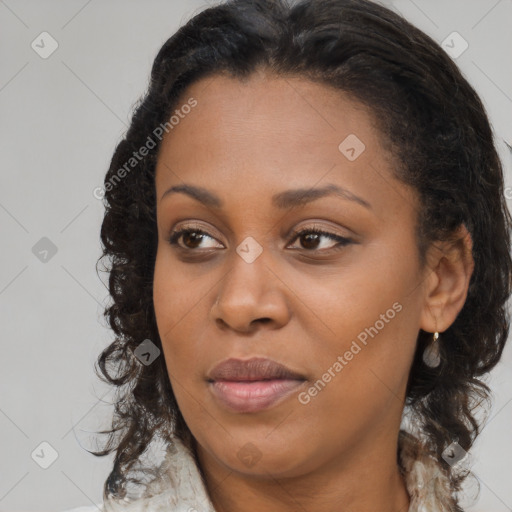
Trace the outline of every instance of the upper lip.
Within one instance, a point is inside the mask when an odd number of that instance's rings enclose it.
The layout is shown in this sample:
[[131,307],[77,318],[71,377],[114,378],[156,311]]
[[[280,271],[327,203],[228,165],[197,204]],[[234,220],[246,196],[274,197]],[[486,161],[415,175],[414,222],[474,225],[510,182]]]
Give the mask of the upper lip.
[[305,377],[277,362],[266,358],[253,358],[245,360],[229,358],[216,365],[208,375],[208,381],[226,380],[233,381],[254,381],[272,379],[282,379],[305,380]]

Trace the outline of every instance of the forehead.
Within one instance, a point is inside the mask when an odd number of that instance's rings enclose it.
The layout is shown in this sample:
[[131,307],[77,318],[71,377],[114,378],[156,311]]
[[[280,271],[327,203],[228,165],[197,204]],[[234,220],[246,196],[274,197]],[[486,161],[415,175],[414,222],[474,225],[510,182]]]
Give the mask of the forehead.
[[[156,175],[157,201],[169,187],[185,182],[199,185],[218,191],[222,197],[222,190],[237,190],[241,194],[257,193],[274,195],[276,191],[290,188],[290,183],[307,188],[333,182],[358,194],[376,198],[386,192],[381,187],[384,173],[387,181],[391,180],[392,156],[383,149],[371,111],[334,88],[299,77],[280,77],[257,72],[244,82],[226,75],[215,75],[194,83],[182,95],[176,106],[176,111],[192,99],[197,102],[196,106],[179,116],[179,122],[164,136],[159,153]],[[353,146],[356,152],[349,153]]]
[[[200,145],[209,149],[230,147],[230,155],[242,151],[245,155],[253,150],[258,155],[263,144],[267,152],[278,148],[283,155],[285,150],[308,149],[314,159],[318,156],[311,146],[321,145],[323,152],[334,144],[334,150],[338,151],[338,144],[350,134],[356,134],[365,141],[367,148],[372,149],[377,144],[380,135],[374,127],[375,123],[369,110],[361,104],[350,99],[342,92],[326,85],[310,81],[303,77],[279,76],[258,72],[243,81],[225,74],[219,74],[193,83],[182,95],[176,106],[177,111],[192,98],[198,103],[188,114],[180,116],[179,122],[165,135],[162,153],[167,149],[172,150],[176,159],[182,155],[190,156],[193,147]],[[302,150],[298,156],[302,159],[308,156],[306,151]],[[183,147],[183,139],[188,139],[187,147]]]

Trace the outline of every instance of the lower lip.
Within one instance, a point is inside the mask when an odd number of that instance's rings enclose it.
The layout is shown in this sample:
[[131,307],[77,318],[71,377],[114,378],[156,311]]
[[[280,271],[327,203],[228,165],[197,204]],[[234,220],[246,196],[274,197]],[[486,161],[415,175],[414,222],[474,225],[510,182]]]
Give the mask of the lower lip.
[[279,379],[274,380],[254,381],[214,381],[210,385],[213,394],[219,401],[230,409],[237,412],[257,412],[268,408],[295,392],[306,381]]

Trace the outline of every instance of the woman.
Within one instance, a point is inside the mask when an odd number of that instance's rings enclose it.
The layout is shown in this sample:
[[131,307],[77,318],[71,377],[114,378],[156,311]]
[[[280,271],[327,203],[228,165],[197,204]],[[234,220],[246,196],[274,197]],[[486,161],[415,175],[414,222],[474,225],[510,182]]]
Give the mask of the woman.
[[[200,12],[163,45],[154,62],[148,91],[136,109],[128,132],[115,151],[105,182],[106,212],[101,231],[105,257],[109,258],[111,305],[105,312],[118,339],[99,356],[102,377],[119,388],[113,428],[102,456],[115,450],[114,468],[105,483],[103,511],[316,511],[461,511],[459,491],[468,471],[464,463],[481,426],[474,414],[491,393],[480,379],[499,362],[510,327],[505,305],[511,291],[510,218],[503,194],[503,173],[486,113],[478,96],[443,50],[429,37],[386,8],[366,0],[305,0],[293,3],[265,0],[234,0]],[[160,461],[148,451],[153,441],[163,443]]]

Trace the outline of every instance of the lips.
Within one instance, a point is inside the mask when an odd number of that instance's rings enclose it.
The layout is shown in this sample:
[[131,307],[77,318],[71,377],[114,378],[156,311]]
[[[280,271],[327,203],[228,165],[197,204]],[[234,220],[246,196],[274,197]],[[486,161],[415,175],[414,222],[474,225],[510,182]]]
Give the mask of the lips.
[[234,359],[232,358],[226,360],[215,366],[209,375],[209,380],[218,381],[218,380],[241,381],[251,381],[277,379],[305,380],[305,377],[270,359],[262,358],[254,358],[247,360]]
[[209,387],[215,399],[224,407],[233,412],[256,412],[266,409],[282,401],[303,386],[306,378],[302,375],[273,360],[262,358],[253,358],[248,360],[228,359],[215,366],[208,376]]

